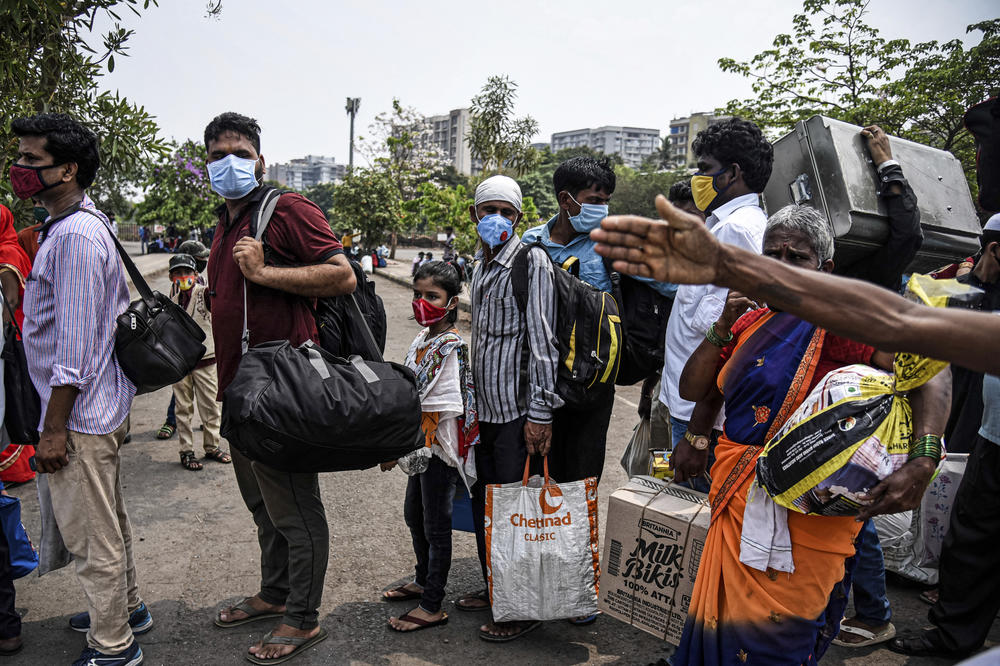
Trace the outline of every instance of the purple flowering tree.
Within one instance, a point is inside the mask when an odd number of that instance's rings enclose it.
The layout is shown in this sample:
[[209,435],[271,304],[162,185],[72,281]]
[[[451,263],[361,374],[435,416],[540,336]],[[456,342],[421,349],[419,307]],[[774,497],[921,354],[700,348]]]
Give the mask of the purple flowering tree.
[[211,191],[206,164],[205,147],[199,142],[188,140],[179,145],[175,145],[171,155],[151,169],[149,178],[144,185],[144,198],[136,207],[136,222],[151,227],[159,223],[167,227],[174,224],[180,232],[195,228],[207,228],[215,225],[216,219],[212,209],[222,200]]

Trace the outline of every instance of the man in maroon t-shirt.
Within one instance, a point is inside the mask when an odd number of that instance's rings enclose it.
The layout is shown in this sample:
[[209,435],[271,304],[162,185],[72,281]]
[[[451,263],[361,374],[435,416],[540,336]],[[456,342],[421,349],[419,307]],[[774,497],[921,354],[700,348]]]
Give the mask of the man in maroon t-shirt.
[[[226,200],[217,210],[219,222],[212,245],[208,269],[220,398],[235,374],[240,361],[245,286],[249,345],[285,339],[296,345],[318,337],[311,309],[316,298],[351,293],[355,287],[354,274],[321,209],[295,192],[280,196],[265,235],[270,254],[266,262],[263,246],[249,235],[250,220],[266,190],[261,185],[265,162],[260,154],[259,127],[254,119],[230,112],[214,118],[204,131],[212,189]],[[266,618],[282,618],[267,640],[252,645],[250,653],[260,659],[275,659],[309,647],[327,636],[318,625],[318,611],[328,558],[329,533],[316,474],[289,474],[251,461],[232,448],[233,464],[240,492],[257,525],[261,556],[261,588],[256,594],[220,612],[214,623],[227,628]]]

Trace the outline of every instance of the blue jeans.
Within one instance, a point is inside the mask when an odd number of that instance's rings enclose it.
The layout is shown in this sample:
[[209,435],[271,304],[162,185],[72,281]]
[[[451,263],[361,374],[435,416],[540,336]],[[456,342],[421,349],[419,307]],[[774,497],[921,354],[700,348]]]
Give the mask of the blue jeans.
[[[671,415],[670,419],[672,446],[675,449],[680,442],[685,441],[684,435],[688,428],[689,422],[678,419]],[[690,480],[679,484],[680,485],[704,493],[708,493],[710,489],[711,483],[710,477],[706,478],[704,476],[699,478]],[[709,455],[706,470],[706,476],[711,468],[715,461],[714,451],[717,439],[713,430],[709,450]]]
[[176,427],[175,402],[175,398],[172,392],[170,402],[168,406],[165,423]]
[[855,618],[866,625],[879,626],[889,622],[892,614],[886,591],[884,560],[879,538],[873,521],[870,519],[865,521],[856,541],[856,564],[852,586],[854,597]]
[[427,471],[409,477],[404,504],[404,517],[411,534],[414,551],[416,556],[415,583],[423,588],[420,607],[428,613],[436,613],[440,610],[443,599],[452,557],[452,507],[457,485],[462,482],[457,470],[449,466],[436,456],[431,456]]

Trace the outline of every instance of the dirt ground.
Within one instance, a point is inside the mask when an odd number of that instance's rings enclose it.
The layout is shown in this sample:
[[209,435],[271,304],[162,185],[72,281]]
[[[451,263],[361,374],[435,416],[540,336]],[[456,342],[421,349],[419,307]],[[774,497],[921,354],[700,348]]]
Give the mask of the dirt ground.
[[[447,626],[410,634],[397,634],[387,628],[387,619],[412,606],[380,602],[380,590],[412,575],[413,554],[401,510],[406,477],[400,470],[322,474],[321,481],[331,533],[330,559],[319,620],[331,637],[290,663],[300,664],[428,664],[478,663],[595,664],[649,664],[668,656],[673,648],[651,636],[605,616],[587,628],[551,621],[523,639],[507,644],[490,644],[479,639],[476,631],[486,614],[458,612],[452,601],[481,586],[473,536],[462,532],[454,535],[454,559],[445,603],[451,619]],[[202,472],[189,472],[179,465],[177,438],[160,442],[153,437],[164,418],[170,389],[136,398],[132,413],[133,440],[123,452],[123,480],[133,531],[141,593],[153,615],[156,628],[139,639],[148,664],[241,664],[247,647],[271,627],[266,621],[226,631],[211,624],[218,608],[258,591],[258,551],[254,525],[240,498],[230,466],[207,461]],[[41,578],[31,575],[17,581],[17,606],[24,615],[24,651],[6,664],[54,664],[71,662],[85,645],[84,635],[69,630],[68,617],[86,608],[72,566]],[[637,387],[618,390],[609,438],[604,476],[600,486],[602,523],[609,494],[626,479],[618,462],[636,423]],[[401,361],[418,327],[411,317],[409,291],[381,279],[377,290],[384,297],[390,324],[386,358]],[[832,649],[823,663],[859,666],[948,663],[940,660],[910,660],[883,649]],[[925,623],[926,607],[916,600],[919,590],[894,586],[890,590],[897,628],[916,627]],[[36,489],[30,483],[10,491],[23,499],[24,522],[31,535],[39,535]],[[154,286],[165,290],[167,281],[161,275]]]

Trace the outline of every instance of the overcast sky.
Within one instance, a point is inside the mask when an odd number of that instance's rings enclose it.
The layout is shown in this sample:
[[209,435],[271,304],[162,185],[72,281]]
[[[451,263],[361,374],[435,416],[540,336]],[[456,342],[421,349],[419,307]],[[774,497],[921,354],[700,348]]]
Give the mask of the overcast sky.
[[[791,31],[791,17],[801,9],[801,0],[678,2],[674,0],[505,0],[501,2],[423,0],[419,2],[364,0],[225,0],[221,19],[205,18],[205,0],[162,0],[137,19],[122,16],[137,32],[129,42],[131,57],[117,59],[115,72],[103,78],[101,87],[120,92],[155,115],[165,136],[180,140],[200,137],[208,120],[227,109],[257,117],[262,127],[262,152],[270,163],[311,154],[333,155],[338,162],[348,162],[348,119],[344,109],[346,96],[362,98],[355,133],[364,134],[376,114],[390,108],[393,96],[427,116],[466,106],[491,74],[506,74],[519,84],[518,114],[531,114],[541,126],[536,141],[548,141],[552,132],[606,125],[627,125],[667,130],[671,118],[713,108],[750,93],[749,81],[717,69],[718,57],[746,59],[769,47],[774,34]],[[996,0],[872,0],[869,21],[887,38],[904,37],[916,42],[964,37],[966,25],[998,15]]]

